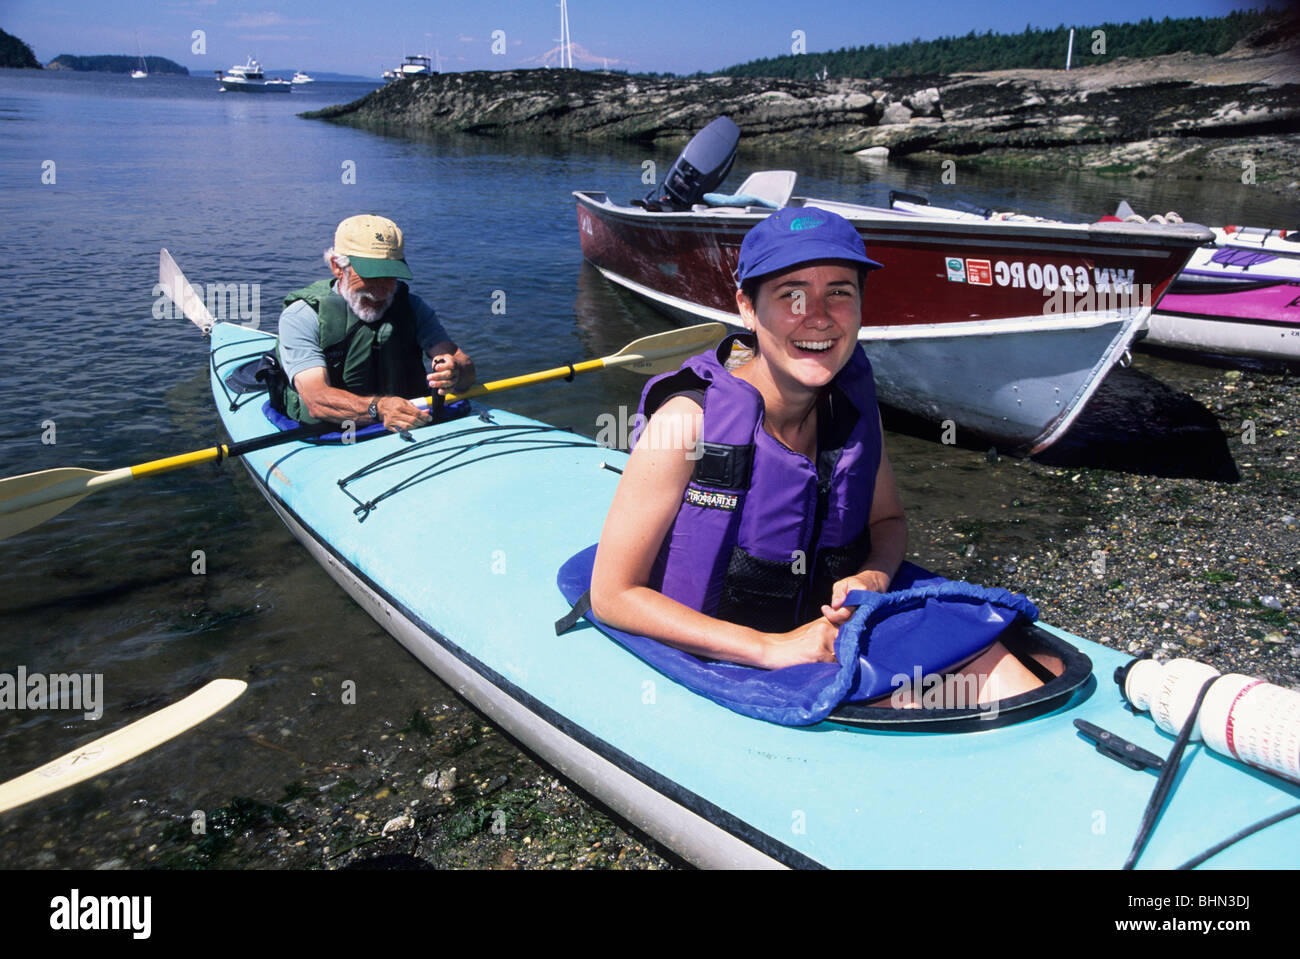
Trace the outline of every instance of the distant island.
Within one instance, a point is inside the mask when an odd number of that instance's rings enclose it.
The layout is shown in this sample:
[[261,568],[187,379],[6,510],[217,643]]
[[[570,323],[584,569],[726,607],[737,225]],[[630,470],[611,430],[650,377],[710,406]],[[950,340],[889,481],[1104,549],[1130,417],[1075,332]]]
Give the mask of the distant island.
[[29,45],[0,28],[0,68],[29,69],[41,69],[41,65],[34,55]]
[[[136,69],[140,57],[128,55],[109,55],[77,56],[69,54],[61,54],[47,64],[46,69],[119,73],[127,74]],[[187,68],[169,59],[155,56],[145,56],[149,74],[156,74],[188,76],[189,72]]]

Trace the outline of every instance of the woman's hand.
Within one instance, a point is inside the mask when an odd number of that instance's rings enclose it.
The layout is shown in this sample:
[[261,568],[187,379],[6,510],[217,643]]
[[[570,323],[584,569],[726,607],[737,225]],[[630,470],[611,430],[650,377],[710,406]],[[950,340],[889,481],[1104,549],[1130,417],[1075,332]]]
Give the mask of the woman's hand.
[[884,573],[877,570],[866,570],[852,576],[847,577],[834,583],[832,591],[831,608],[838,610],[842,607],[847,594],[854,590],[865,590],[882,593],[887,592],[891,579]]
[[852,615],[852,608],[833,609],[829,606],[822,606],[822,616],[794,630],[779,634],[765,634],[762,668],[773,669],[805,663],[836,661],[835,642],[839,629]]

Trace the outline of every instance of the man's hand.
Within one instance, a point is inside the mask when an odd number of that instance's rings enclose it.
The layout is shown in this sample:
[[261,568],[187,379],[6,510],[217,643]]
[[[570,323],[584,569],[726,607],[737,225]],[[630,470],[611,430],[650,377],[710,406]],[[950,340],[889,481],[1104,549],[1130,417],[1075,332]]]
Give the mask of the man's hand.
[[451,341],[445,341],[430,347],[429,356],[432,372],[427,375],[428,386],[431,392],[445,395],[449,393],[462,393],[474,385],[476,379],[474,364],[468,355]]
[[460,381],[464,379],[461,368],[456,362],[455,357],[449,354],[440,354],[432,358],[433,371],[427,375],[428,385],[431,391],[444,395],[468,388]]
[[458,378],[458,371],[453,357],[447,354],[440,354],[432,358],[433,371],[427,375],[428,385],[431,391],[444,395],[455,390]]
[[392,432],[398,432],[429,423],[432,417],[400,396],[384,396],[379,399],[377,404],[381,419],[386,429]]

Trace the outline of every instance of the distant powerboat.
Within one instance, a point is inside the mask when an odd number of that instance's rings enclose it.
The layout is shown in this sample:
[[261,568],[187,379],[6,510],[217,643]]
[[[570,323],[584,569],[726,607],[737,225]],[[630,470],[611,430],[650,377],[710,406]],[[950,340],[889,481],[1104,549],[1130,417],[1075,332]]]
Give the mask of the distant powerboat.
[[403,63],[393,69],[384,71],[382,77],[387,82],[412,79],[423,76],[428,76],[434,73],[432,57],[411,55],[405,57]]
[[278,92],[287,93],[291,91],[292,85],[289,81],[278,79],[267,80],[264,76],[261,64],[250,56],[244,66],[235,65],[226,73],[218,72],[218,80],[223,90],[233,92]]
[[402,78],[409,79],[419,76],[430,75],[433,71],[431,58],[424,56],[407,56],[399,69]]
[[292,79],[292,84],[303,84],[315,82],[315,80],[303,71],[296,71]]

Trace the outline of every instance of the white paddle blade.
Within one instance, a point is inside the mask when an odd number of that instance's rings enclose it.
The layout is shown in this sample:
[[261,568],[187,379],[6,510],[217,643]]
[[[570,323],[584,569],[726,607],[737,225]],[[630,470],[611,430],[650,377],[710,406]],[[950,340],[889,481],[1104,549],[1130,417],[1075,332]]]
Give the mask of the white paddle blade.
[[0,479],[0,540],[8,538],[40,524],[69,508],[94,491],[91,480],[108,474],[80,468],[61,468]]
[[715,346],[729,331],[729,327],[721,322],[712,322],[681,329],[668,331],[641,338],[629,344],[617,353],[605,360],[605,366],[622,366],[646,375],[655,375],[676,370],[684,360]]
[[247,689],[247,684],[241,680],[219,679],[211,682],[189,696],[66,754],[32,771],[0,785],[0,813],[32,801],[105,772],[167,741],[210,717],[238,698]]
[[159,282],[163,290],[182,311],[205,335],[209,333],[215,321],[203,301],[195,292],[167,250],[163,248],[160,252]]

